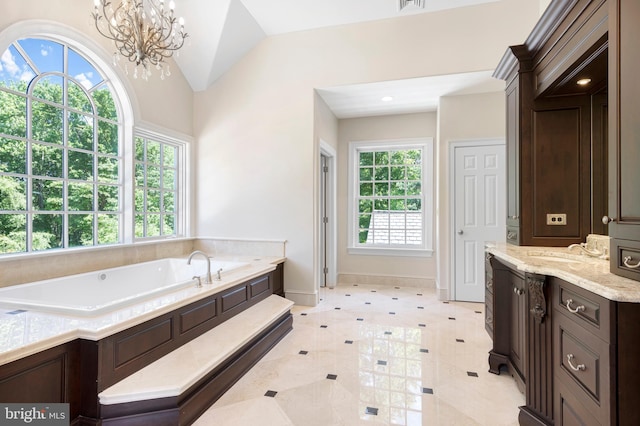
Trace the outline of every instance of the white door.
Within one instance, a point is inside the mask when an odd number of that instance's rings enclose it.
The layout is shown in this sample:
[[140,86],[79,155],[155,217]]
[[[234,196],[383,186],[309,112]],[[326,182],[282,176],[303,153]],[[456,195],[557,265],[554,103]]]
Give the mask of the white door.
[[454,147],[454,221],[453,250],[454,300],[480,302],[484,301],[484,248],[486,242],[505,240],[506,213],[505,156],[505,145],[501,143],[492,145],[463,145]]

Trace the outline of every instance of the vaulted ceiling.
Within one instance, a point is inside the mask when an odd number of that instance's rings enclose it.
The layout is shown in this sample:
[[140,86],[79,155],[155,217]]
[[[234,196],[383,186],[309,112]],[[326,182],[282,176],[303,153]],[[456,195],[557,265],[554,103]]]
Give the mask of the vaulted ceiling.
[[[410,15],[493,2],[499,0],[425,0],[425,9],[419,8],[411,2],[400,11],[398,0],[179,0],[176,7],[177,14],[185,18],[185,27],[190,36],[186,44],[175,59],[179,67],[194,91],[204,91],[262,40],[270,36],[299,31],[385,19],[398,19]],[[403,113],[435,110],[438,98],[445,95],[494,91],[502,89],[501,83],[491,78],[489,71],[391,82],[383,82],[370,85],[355,85],[327,88],[320,88],[319,92],[338,118]],[[393,102],[380,101],[383,96],[393,96]]]

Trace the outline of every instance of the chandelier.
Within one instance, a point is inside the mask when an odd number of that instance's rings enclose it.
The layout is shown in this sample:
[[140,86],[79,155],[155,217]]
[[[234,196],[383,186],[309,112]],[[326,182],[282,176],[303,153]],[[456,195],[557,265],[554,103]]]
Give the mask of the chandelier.
[[[170,75],[170,69],[165,60],[171,57],[173,53],[182,47],[188,35],[184,30],[184,18],[177,19],[174,15],[175,4],[173,0],[165,8],[165,0],[120,0],[118,5],[108,0],[94,0],[94,10],[92,14],[97,30],[105,37],[114,41],[117,50],[114,54],[114,64],[118,65],[122,58],[126,58],[133,68],[133,77],[137,79],[140,72],[142,79],[147,80],[151,75],[151,69],[155,67],[160,73],[161,80]],[[129,74],[129,66],[125,62],[124,71]]]
[[399,11],[403,9],[405,7],[410,4],[420,8],[425,8],[425,0],[398,0],[398,9]]

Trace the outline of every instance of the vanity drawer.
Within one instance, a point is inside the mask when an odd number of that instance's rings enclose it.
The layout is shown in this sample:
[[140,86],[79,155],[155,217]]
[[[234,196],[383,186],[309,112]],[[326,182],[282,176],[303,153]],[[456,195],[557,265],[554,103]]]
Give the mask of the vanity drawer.
[[555,310],[558,311],[608,343],[610,340],[610,336],[611,306],[612,302],[600,296],[571,284],[557,278],[552,278],[553,288],[553,305]]
[[554,320],[554,333],[553,366],[557,380],[589,411],[600,424],[606,424],[610,414],[610,367],[609,344],[590,333],[566,316],[558,314]]
[[616,274],[633,280],[640,281],[640,242],[612,239],[611,242],[611,272]]

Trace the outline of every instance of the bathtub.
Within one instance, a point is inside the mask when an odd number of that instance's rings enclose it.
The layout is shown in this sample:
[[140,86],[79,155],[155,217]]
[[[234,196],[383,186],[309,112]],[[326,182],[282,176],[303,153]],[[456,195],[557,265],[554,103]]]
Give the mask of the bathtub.
[[[194,286],[196,281],[192,278],[196,275],[203,277],[203,287],[208,287],[204,282],[206,271],[206,260],[194,259],[189,266],[186,259],[169,258],[159,260],[57,278],[3,288],[0,288],[0,308],[12,310],[34,310],[81,316],[97,316],[131,304],[190,286]],[[223,273],[248,266],[247,262],[222,261],[211,259],[211,269],[213,278],[220,268]]]

